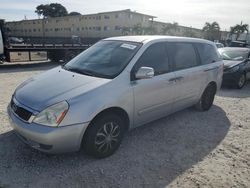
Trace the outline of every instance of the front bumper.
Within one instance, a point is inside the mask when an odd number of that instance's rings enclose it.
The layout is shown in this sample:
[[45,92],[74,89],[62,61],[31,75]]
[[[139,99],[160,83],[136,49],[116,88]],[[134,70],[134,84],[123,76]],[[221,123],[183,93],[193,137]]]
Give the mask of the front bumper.
[[242,73],[240,72],[236,72],[228,73],[224,72],[223,76],[223,80],[222,85],[224,85],[233,86],[233,85],[237,84],[238,81]]
[[22,141],[32,147],[41,151],[48,153],[60,153],[77,151],[80,149],[83,135],[89,123],[90,122],[79,124],[77,124],[60,127],[60,126],[56,128],[44,126],[34,123],[28,123],[23,121],[18,117],[14,114],[9,105],[7,111],[9,116],[10,124],[13,128],[15,132]]

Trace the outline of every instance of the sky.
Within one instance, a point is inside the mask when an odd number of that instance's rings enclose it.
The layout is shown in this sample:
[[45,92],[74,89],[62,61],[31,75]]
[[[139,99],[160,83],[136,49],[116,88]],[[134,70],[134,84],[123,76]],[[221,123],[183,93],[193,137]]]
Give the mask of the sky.
[[127,9],[151,15],[156,16],[156,21],[171,22],[177,22],[181,25],[186,26],[191,26],[195,28],[202,28],[206,22],[210,22],[217,21],[223,31],[226,30],[228,31],[231,26],[242,23],[242,22],[250,25],[250,0],[58,0],[54,1],[42,0],[0,0],[0,18],[9,21],[15,21],[22,20],[26,17],[28,19],[34,19],[38,18],[37,14],[34,12],[37,6],[41,4],[59,3],[66,7],[68,12],[75,11],[85,14],[119,10]]

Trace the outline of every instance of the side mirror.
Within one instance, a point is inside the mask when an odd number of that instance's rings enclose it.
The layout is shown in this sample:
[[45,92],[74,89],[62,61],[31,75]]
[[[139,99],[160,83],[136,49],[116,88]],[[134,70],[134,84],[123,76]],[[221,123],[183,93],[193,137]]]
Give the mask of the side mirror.
[[150,67],[140,67],[138,71],[136,72],[135,77],[137,79],[146,79],[154,77],[154,69]]

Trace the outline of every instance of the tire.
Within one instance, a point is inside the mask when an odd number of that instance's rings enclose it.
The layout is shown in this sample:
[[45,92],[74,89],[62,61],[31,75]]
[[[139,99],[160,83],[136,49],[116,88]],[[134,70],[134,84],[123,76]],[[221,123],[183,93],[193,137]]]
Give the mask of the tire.
[[243,73],[239,78],[237,81],[236,87],[239,89],[242,89],[246,83],[246,75]]
[[214,99],[216,91],[216,86],[212,85],[213,84],[209,84],[204,91],[199,101],[195,106],[196,109],[200,111],[206,111],[210,109],[213,104]]
[[125,130],[125,126],[124,122],[118,115],[112,114],[103,114],[91,123],[84,136],[82,145],[86,153],[93,156],[97,158],[104,158],[109,156],[113,154],[119,147],[121,143]]

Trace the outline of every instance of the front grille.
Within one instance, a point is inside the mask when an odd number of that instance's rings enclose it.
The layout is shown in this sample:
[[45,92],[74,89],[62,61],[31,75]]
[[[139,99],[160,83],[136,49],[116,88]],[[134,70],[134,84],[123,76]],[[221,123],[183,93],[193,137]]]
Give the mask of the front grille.
[[22,119],[26,121],[28,121],[32,115],[33,114],[29,111],[23,108],[18,106],[18,105],[14,103],[13,99],[12,98],[10,105],[11,105],[11,109],[12,109],[14,113]]

